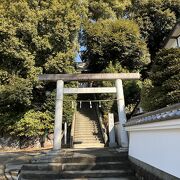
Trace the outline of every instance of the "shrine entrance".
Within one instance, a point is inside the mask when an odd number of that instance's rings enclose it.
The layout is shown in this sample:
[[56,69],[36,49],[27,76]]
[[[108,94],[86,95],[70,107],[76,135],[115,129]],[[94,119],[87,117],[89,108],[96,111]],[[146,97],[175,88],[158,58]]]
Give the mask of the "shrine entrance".
[[[61,136],[62,128],[63,106],[63,95],[66,94],[75,94],[106,93],[116,93],[117,97],[118,115],[119,123],[120,125],[118,130],[119,132],[119,139],[121,147],[128,147],[128,136],[126,131],[125,130],[124,125],[126,122],[125,106],[122,80],[135,80],[140,79],[140,74],[138,73],[100,73],[96,74],[47,74],[39,75],[39,80],[42,81],[53,81],[57,83],[56,96],[55,118],[54,129],[54,135],[53,150],[60,150],[61,148]],[[87,81],[91,82],[94,81],[104,81],[102,80],[111,81],[115,81],[115,87],[91,87],[69,88],[64,88],[64,82],[74,81],[83,82]]]

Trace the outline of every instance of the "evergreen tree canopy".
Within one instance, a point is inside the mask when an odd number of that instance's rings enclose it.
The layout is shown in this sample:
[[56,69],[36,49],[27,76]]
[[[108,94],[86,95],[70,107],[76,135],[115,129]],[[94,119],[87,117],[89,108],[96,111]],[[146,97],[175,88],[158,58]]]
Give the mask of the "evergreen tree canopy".
[[145,110],[149,111],[164,107],[171,104],[178,103],[180,98],[180,85],[179,81],[180,77],[180,49],[178,48],[176,49],[164,49],[160,51],[157,55],[155,59],[155,62],[150,73],[150,77],[144,82],[144,86],[143,86],[141,98],[142,98],[141,102],[142,106]]

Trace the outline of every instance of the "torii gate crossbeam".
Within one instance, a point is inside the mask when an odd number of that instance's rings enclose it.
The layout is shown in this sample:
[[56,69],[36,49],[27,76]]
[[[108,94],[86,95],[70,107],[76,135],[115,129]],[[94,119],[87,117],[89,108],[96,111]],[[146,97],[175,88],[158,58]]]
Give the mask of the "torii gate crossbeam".
[[[60,150],[61,148],[61,136],[62,126],[63,104],[63,94],[70,94],[77,93],[75,94],[84,93],[117,93],[117,97],[118,113],[119,119],[120,129],[118,129],[118,137],[121,147],[128,147],[128,136],[123,125],[126,123],[125,105],[123,89],[122,80],[135,80],[140,79],[140,74],[138,73],[99,73],[97,74],[45,74],[39,75],[39,80],[44,81],[53,81],[57,82],[56,99],[55,116],[54,133],[54,137],[53,150]],[[116,87],[101,87],[94,88],[96,87],[86,88],[64,88],[64,81],[101,81],[104,80],[115,80],[116,86]]]

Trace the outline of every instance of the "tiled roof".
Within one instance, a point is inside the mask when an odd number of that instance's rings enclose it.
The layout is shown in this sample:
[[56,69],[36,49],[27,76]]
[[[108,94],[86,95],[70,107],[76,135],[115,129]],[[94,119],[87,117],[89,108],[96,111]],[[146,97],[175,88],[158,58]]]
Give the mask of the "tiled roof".
[[173,119],[177,119],[180,118],[180,103],[173,105],[154,111],[150,112],[137,116],[134,117],[129,120],[125,125],[126,126],[130,126],[137,125],[141,124],[150,123],[161,121]]
[[167,38],[166,36],[165,42],[164,40],[163,48],[167,48],[168,46],[171,47],[171,45],[173,41],[173,40],[176,36],[177,39],[178,37],[180,34],[179,35],[180,31],[180,21],[177,21],[177,22],[169,34]]

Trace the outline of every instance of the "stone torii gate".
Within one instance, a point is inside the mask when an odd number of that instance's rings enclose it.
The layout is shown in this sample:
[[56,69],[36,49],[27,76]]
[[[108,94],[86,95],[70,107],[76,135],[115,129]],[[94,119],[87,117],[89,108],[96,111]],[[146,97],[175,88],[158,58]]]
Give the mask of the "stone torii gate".
[[[138,73],[100,73],[96,74],[47,74],[39,75],[39,80],[42,81],[53,81],[57,82],[56,99],[55,115],[54,134],[53,150],[60,150],[61,148],[61,138],[62,126],[63,104],[63,94],[77,94],[98,93],[116,93],[117,95],[118,115],[119,119],[120,129],[118,129],[119,133],[120,143],[121,141],[121,147],[128,147],[128,136],[123,125],[126,123],[125,105],[123,89],[122,80],[135,80],[140,79],[140,74]],[[102,81],[104,80],[111,80],[109,81],[115,80],[116,87],[99,87],[79,88],[64,88],[64,81],[68,82],[69,81]]]

